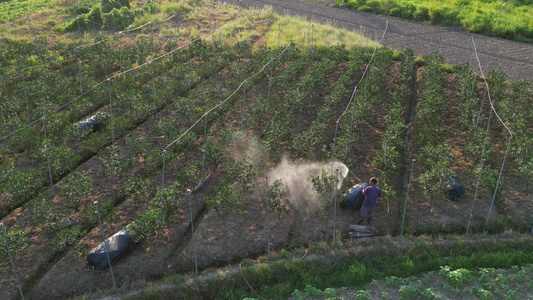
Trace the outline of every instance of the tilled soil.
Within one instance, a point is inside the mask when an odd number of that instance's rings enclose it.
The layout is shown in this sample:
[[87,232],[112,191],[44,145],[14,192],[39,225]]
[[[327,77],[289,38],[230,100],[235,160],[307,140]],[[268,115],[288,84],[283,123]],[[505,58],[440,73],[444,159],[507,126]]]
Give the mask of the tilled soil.
[[474,50],[474,42],[478,53],[482,69],[485,76],[490,70],[499,69],[507,73],[510,80],[527,79],[533,79],[533,44],[523,43],[497,38],[468,33],[456,28],[442,28],[364,12],[358,12],[343,8],[330,6],[336,1],[268,0],[226,0],[225,2],[239,5],[245,8],[261,8],[270,5],[276,13],[306,16],[310,21],[322,23],[331,23],[338,27],[360,32],[367,36],[379,41],[388,23],[387,32],[384,39],[384,44],[395,49],[412,48],[417,56],[424,56],[436,51],[442,54],[448,64],[457,64],[468,63],[475,72],[480,73]]

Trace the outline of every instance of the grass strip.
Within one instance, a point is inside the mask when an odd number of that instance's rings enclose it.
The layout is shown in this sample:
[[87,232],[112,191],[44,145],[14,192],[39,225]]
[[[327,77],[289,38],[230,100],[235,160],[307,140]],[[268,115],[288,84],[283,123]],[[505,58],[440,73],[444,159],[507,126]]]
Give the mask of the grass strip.
[[[402,278],[419,275],[425,272],[439,270],[440,266],[448,265],[453,268],[461,268],[475,270],[482,268],[509,268],[533,263],[533,239],[519,239],[503,242],[495,240],[466,242],[462,240],[452,243],[415,242],[412,248],[407,250],[393,244],[373,245],[373,249],[367,249],[359,251],[348,250],[334,251],[329,255],[303,260],[283,261],[245,269],[244,274],[251,287],[262,297],[268,299],[288,298],[296,289],[303,290],[306,286],[310,285],[319,289],[347,287],[352,288],[359,288],[374,280],[394,276]],[[210,282],[205,290],[195,296],[199,298],[220,299],[242,299],[255,296],[248,285],[241,276],[224,276]],[[186,296],[191,298],[191,293]]]
[[351,9],[375,13],[439,25],[450,26],[461,26],[467,31],[490,36],[495,36],[513,40],[532,42],[533,36],[533,8],[529,0],[506,1],[442,0],[426,0],[422,1],[404,0],[337,0],[337,4],[346,5]]

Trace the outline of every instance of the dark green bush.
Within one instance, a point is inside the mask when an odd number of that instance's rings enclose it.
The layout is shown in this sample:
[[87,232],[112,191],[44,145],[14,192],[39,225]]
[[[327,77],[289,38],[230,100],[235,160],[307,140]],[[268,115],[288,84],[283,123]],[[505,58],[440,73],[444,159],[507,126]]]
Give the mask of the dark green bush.
[[70,13],[77,15],[85,14],[89,12],[91,9],[93,5],[91,1],[86,0],[77,3],[71,7],[67,9],[67,12]]
[[127,28],[131,24],[132,24],[135,19],[136,14],[134,10],[131,10],[125,7],[119,9],[113,8],[110,13],[102,13],[103,24],[102,28],[106,29],[119,30],[123,30]]
[[80,31],[85,31],[89,29],[89,25],[87,21],[87,15],[79,15],[79,16],[66,23],[65,26],[64,30],[67,32]]
[[122,7],[130,8],[129,0],[121,0],[117,1],[113,0],[102,0],[101,3],[102,13],[108,13],[112,11],[114,9],[119,9],[124,8]]

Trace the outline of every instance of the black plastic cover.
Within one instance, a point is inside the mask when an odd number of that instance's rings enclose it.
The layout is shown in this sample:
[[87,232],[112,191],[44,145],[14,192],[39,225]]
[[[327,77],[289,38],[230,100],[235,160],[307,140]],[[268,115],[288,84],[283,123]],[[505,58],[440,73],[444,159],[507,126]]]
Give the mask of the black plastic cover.
[[86,129],[93,128],[100,123],[99,122],[98,114],[96,114],[83,120],[78,123],[81,129]]
[[449,195],[448,195],[451,200],[455,200],[456,201],[464,195],[465,191],[465,187],[455,178],[451,178],[452,182],[451,183],[451,187],[452,187],[448,192]]
[[112,236],[107,239],[89,253],[87,257],[87,267],[94,270],[104,270],[109,267],[109,264],[106,252],[108,252],[111,263],[112,264],[116,263],[118,260],[126,255],[134,249],[135,243],[131,238],[130,233],[126,230],[121,230]]
[[369,184],[365,183],[359,183],[351,188],[346,196],[344,201],[341,202],[340,205],[341,208],[347,210],[360,210],[363,204],[365,199],[365,195],[362,192],[363,188],[367,186]]

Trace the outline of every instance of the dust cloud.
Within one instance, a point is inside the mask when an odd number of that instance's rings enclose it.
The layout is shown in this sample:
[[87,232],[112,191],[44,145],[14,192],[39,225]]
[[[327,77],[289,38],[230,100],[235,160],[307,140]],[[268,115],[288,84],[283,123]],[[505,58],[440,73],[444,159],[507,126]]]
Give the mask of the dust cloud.
[[[308,179],[310,175],[320,175],[323,169],[330,174],[336,175],[336,169],[339,168],[338,184],[337,189],[340,190],[342,183],[342,179],[346,177],[349,171],[348,167],[344,163],[335,161],[326,163],[324,162],[291,162],[286,154],[277,166],[271,169],[266,171],[265,175],[268,175],[270,187],[276,180],[281,179],[286,193],[290,200],[291,206],[299,212],[304,212],[308,208],[312,209],[320,206],[317,194],[313,187],[312,183]],[[266,153],[258,138],[254,137],[250,137],[246,134],[238,130],[234,132],[233,139],[230,143],[229,147],[234,149],[228,153],[237,160],[247,157],[254,165],[264,167]],[[332,187],[331,196],[333,198],[335,191]]]
[[[327,163],[319,162],[310,162],[296,163],[290,162],[287,158],[283,158],[281,162],[274,168],[268,172],[269,180],[269,184],[281,178],[286,192],[294,209],[296,209],[301,212],[308,208],[317,208],[320,204],[317,199],[317,194],[314,189],[312,184],[308,179],[309,175],[320,175],[323,169],[330,174],[336,175],[336,169],[339,169],[338,185],[336,189],[340,189],[342,182],[342,178],[346,177],[349,171],[348,167],[344,164],[340,162]],[[332,198],[334,193],[333,189]]]

